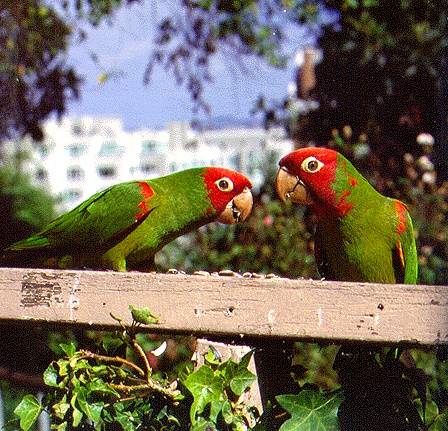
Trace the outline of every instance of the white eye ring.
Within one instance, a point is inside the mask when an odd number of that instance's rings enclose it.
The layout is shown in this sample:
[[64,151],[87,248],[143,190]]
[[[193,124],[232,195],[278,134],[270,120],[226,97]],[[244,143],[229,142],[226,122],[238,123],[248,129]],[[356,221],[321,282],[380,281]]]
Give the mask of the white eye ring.
[[308,173],[315,173],[319,171],[324,165],[323,163],[313,156],[309,156],[311,157],[308,157],[302,161],[301,166],[302,170]]
[[227,177],[223,177],[216,181],[215,182],[215,183],[219,190],[225,192],[229,192],[233,190],[234,186],[232,180],[231,180]]

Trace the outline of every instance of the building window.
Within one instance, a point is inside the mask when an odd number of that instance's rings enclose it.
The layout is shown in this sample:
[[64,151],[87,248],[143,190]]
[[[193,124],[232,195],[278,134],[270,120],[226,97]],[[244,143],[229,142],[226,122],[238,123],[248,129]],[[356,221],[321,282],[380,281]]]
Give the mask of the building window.
[[154,153],[156,151],[156,147],[157,145],[155,141],[151,141],[147,140],[149,141],[143,141],[142,144],[141,154],[144,155],[150,155]]
[[189,151],[193,151],[197,150],[198,146],[198,142],[195,140],[189,140],[185,145],[185,150]]
[[75,144],[68,145],[67,148],[68,151],[70,156],[73,157],[78,157],[82,155],[84,153],[86,146],[82,144],[74,143]]
[[83,130],[81,125],[80,123],[76,123],[72,125],[72,134],[75,136],[79,136],[83,134]]
[[100,149],[99,154],[101,157],[114,157],[122,155],[124,151],[124,147],[120,146],[114,141],[107,141],[102,144],[102,145]]
[[98,175],[104,178],[112,178],[116,176],[117,172],[116,173],[116,168],[111,166],[103,166],[98,168]]
[[140,166],[140,169],[143,174],[148,175],[155,174],[157,170],[157,166],[154,164],[149,163],[145,163]]
[[84,175],[82,169],[79,167],[69,167],[67,171],[67,178],[70,180],[78,180],[82,179]]
[[241,170],[241,160],[239,155],[234,155],[230,157],[230,164],[233,169],[237,170]]
[[48,154],[49,151],[47,146],[43,144],[42,144],[38,147],[38,151],[39,153],[41,158],[45,158],[49,155]]
[[46,170],[42,168],[39,168],[36,172],[35,176],[37,181],[43,181],[47,180],[48,176],[48,174]]
[[69,201],[75,201],[81,198],[82,194],[80,190],[74,189],[68,189],[64,194],[64,200]]

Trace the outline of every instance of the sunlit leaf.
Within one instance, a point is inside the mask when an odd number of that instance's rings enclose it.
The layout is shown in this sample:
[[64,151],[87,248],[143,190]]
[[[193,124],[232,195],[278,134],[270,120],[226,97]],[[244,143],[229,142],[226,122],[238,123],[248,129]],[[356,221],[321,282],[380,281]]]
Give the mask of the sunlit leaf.
[[448,411],[445,411],[445,412],[437,416],[432,424],[429,428],[428,431],[448,431]]
[[47,386],[53,387],[57,387],[59,386],[58,381],[59,374],[55,367],[54,366],[52,362],[46,369],[43,374],[43,378],[44,382]]
[[255,375],[247,369],[240,369],[230,382],[230,387],[235,394],[239,396],[245,391],[249,388],[256,379]]
[[297,395],[279,395],[276,398],[279,403],[292,417],[280,427],[280,431],[335,431],[339,430],[339,426],[337,413],[342,397],[340,392],[335,392],[326,394],[316,390],[304,389]]
[[88,393],[86,388],[82,387],[77,391],[77,400],[80,410],[90,419],[95,423],[98,423],[100,420],[101,414],[103,407],[103,402],[92,402],[87,399]]
[[129,309],[131,312],[132,317],[137,323],[148,324],[153,324],[158,323],[159,319],[158,317],[152,314],[148,307],[137,308],[132,305],[129,305]]
[[414,404],[416,407],[423,423],[423,419],[425,419],[425,424],[430,424],[434,421],[437,416],[439,412],[439,410],[437,404],[432,400],[427,401],[425,406],[424,415],[423,412],[422,403],[420,398],[414,400]]
[[187,377],[184,383],[185,387],[191,392],[194,400],[190,409],[190,418],[193,425],[196,421],[196,416],[201,414],[204,410],[206,406],[210,404],[210,419],[214,420],[219,413],[225,400],[223,393],[223,383],[222,379],[216,377],[212,369],[205,365],[204,365]]
[[65,344],[60,344],[60,347],[67,357],[71,358],[76,352],[76,345],[72,342]]
[[70,407],[70,405],[67,401],[67,397],[65,394],[62,399],[58,402],[52,405],[52,415],[61,420],[64,419],[65,416]]
[[95,379],[95,380],[88,384],[88,388],[89,392],[97,392],[114,396],[119,397],[119,393],[112,388],[106,383],[101,379]]
[[33,395],[28,394],[24,396],[19,405],[15,408],[14,412],[20,419],[20,426],[23,431],[27,431],[33,426],[40,414],[42,410],[41,404],[37,398]]

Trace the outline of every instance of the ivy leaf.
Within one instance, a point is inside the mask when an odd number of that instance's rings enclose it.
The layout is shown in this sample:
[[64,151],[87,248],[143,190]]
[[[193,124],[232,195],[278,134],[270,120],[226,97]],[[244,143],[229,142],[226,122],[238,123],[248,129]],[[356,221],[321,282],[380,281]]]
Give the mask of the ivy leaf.
[[226,423],[226,424],[230,424],[233,422],[234,418],[231,405],[229,401],[227,400],[226,400],[223,405],[222,408],[222,414],[223,418]]
[[80,423],[83,415],[81,409],[80,411],[76,405],[76,401],[78,397],[78,391],[76,391],[76,392],[72,397],[70,401],[70,405],[72,406],[72,425],[76,428]]
[[209,364],[210,365],[219,365],[221,361],[221,359],[219,355],[219,353],[213,346],[209,346],[209,348],[207,352],[204,356],[205,363]]
[[237,363],[230,359],[227,361],[221,364],[218,370],[224,378],[225,384],[230,386],[230,388],[235,395],[239,396],[256,380],[256,376],[252,372],[247,369],[248,365],[254,351],[250,351],[245,355],[241,359],[239,363]]
[[428,431],[448,431],[448,411],[445,411],[444,413],[437,416],[434,421],[429,428]]
[[59,387],[58,380],[59,374],[55,367],[54,366],[52,362],[46,369],[43,374],[43,380],[45,384],[46,385],[52,387]]
[[83,413],[78,409],[79,408],[73,407],[73,414],[72,412],[73,421],[72,423],[75,428],[79,425],[83,417]]
[[66,356],[70,358],[71,357],[76,353],[76,347],[74,343],[72,342],[65,344],[61,344],[59,345],[61,349],[65,354]]
[[136,427],[136,426],[130,418],[128,414],[124,413],[119,413],[115,416],[115,420],[122,426],[123,431],[135,431]]
[[101,393],[105,395],[108,394],[117,397],[119,397],[120,394],[101,379],[95,379],[95,380],[91,382],[88,386],[89,393],[94,392],[96,392]]
[[63,420],[66,414],[70,407],[70,405],[67,401],[67,395],[64,395],[62,399],[57,403],[53,404],[52,409],[52,416],[53,416],[61,420]]
[[55,367],[58,371],[59,376],[64,377],[69,375],[69,361],[65,359],[60,359],[56,362],[56,366]]
[[151,312],[148,307],[137,308],[132,305],[129,305],[129,309],[131,313],[133,320],[138,323],[145,324],[154,324],[159,322],[159,318],[151,313]]
[[15,408],[14,412],[20,419],[20,426],[23,431],[27,431],[33,426],[40,414],[42,410],[41,404],[37,398],[33,395],[28,394],[24,396],[19,405]]
[[88,393],[86,387],[80,387],[77,393],[77,400],[81,411],[86,414],[86,416],[90,419],[96,424],[100,421],[102,409],[103,409],[103,403],[96,402],[98,403],[88,401]]
[[245,390],[249,388],[256,379],[256,375],[255,375],[250,371],[247,368],[241,369],[238,366],[237,374],[231,379],[230,384],[231,389],[236,395],[240,396]]
[[254,353],[254,350],[252,349],[243,356],[239,362],[238,367],[241,368],[247,369],[249,365],[251,359]]
[[114,334],[105,334],[102,338],[102,345],[104,349],[108,354],[112,354],[113,353],[120,347],[124,344],[123,340],[118,336]]
[[66,421],[59,424],[57,425],[55,424],[53,429],[56,431],[66,431],[67,427],[68,427],[68,423]]
[[197,422],[196,422],[190,427],[189,431],[216,431],[217,429],[214,423],[210,421],[203,418],[199,418]]
[[223,379],[216,376],[212,369],[205,365],[204,365],[187,377],[184,383],[185,387],[190,391],[194,399],[190,409],[190,418],[193,425],[197,421],[196,416],[201,414],[209,403],[210,405],[210,420],[215,420],[222,408],[224,402],[223,393]]
[[420,398],[418,398],[413,401],[413,402],[416,407],[422,421],[423,422],[424,417],[425,419],[425,424],[430,424],[435,420],[439,413],[438,407],[436,403],[432,400],[427,401],[425,406],[425,410],[423,410],[422,402]]
[[341,391],[326,394],[316,390],[304,389],[297,395],[280,395],[276,397],[278,402],[292,417],[281,426],[279,431],[306,431],[310,430],[317,431],[335,431],[339,430],[337,411],[342,400]]

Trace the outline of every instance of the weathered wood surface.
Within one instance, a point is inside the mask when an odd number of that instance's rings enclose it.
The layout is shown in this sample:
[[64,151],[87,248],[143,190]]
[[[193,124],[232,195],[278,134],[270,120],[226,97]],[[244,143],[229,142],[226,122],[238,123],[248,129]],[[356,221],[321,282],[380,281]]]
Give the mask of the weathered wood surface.
[[227,335],[235,337],[265,336],[306,340],[359,341],[390,343],[431,344],[448,342],[448,286],[417,286],[346,283],[276,278],[266,279],[250,278],[157,274],[0,268],[0,322],[19,321],[23,323],[46,322],[90,325],[94,327],[110,327],[114,325],[110,312],[130,322],[128,305],[147,306],[160,318],[160,323],[149,328],[154,332],[179,333],[203,335]]

